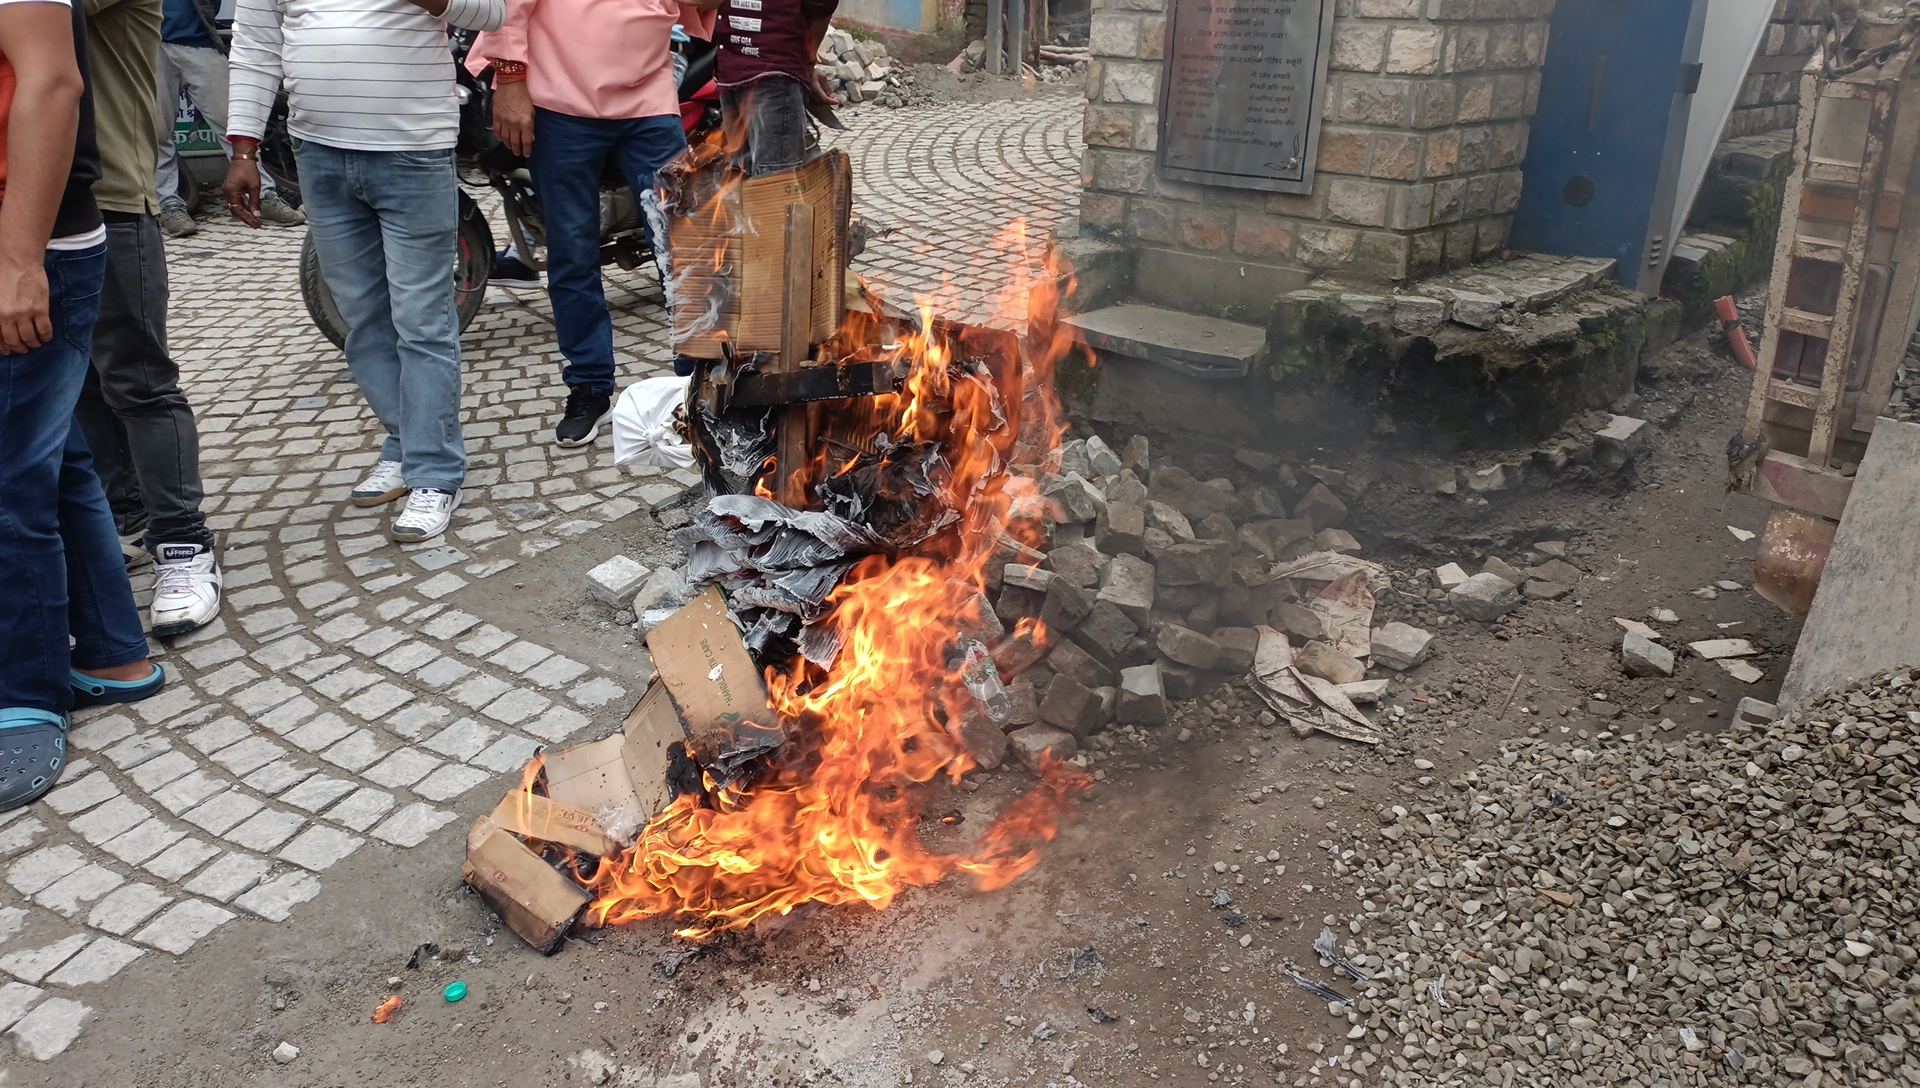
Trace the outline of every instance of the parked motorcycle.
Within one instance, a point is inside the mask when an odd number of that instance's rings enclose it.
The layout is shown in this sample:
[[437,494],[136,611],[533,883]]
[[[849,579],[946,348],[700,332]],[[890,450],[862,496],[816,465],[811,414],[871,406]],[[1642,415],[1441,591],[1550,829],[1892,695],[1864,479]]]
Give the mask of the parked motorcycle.
[[[487,186],[499,194],[508,230],[523,260],[538,271],[545,268],[536,251],[548,244],[544,214],[525,158],[513,153],[493,135],[491,70],[476,78],[465,67],[476,33],[462,30],[451,34],[451,47],[456,59],[461,126],[455,154],[462,186]],[[640,204],[617,165],[609,162],[601,184],[601,263],[631,271],[654,258]],[[481,309],[495,255],[495,239],[485,214],[464,188],[459,192],[458,247],[453,270],[459,326],[463,333]],[[697,143],[721,126],[718,90],[712,79],[717,54],[707,42],[691,42],[687,68],[678,85],[682,122],[690,143]],[[310,231],[300,251],[300,281],[303,298],[314,324],[335,346],[344,348],[347,330],[323,278]]]

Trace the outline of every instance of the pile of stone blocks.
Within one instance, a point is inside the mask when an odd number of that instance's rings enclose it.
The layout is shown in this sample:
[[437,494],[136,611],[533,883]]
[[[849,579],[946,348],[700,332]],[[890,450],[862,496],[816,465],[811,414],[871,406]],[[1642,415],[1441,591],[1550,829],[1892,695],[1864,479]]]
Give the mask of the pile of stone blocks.
[[897,95],[905,68],[890,57],[885,43],[876,39],[857,39],[845,29],[830,28],[823,39],[817,58],[817,69],[827,80],[829,87],[847,104],[875,102],[883,104],[889,95]]

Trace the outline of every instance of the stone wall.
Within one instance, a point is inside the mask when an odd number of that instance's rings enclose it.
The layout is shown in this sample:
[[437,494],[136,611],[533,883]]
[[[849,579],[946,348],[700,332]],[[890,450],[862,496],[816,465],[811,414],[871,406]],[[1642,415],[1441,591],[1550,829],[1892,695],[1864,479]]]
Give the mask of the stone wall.
[[1831,0],[1777,0],[1769,27],[1752,63],[1722,137],[1728,139],[1794,127],[1798,98],[1799,74],[1824,36]]
[[1337,0],[1330,68],[1313,192],[1289,195],[1174,182],[1158,178],[1155,162],[1168,0],[1093,0],[1081,224],[1085,232],[1125,243],[1134,252],[1131,291],[1138,298],[1225,316],[1265,317],[1275,298],[1324,273],[1367,282],[1398,281],[1495,255],[1504,247],[1520,191],[1529,120],[1535,110],[1553,0]]

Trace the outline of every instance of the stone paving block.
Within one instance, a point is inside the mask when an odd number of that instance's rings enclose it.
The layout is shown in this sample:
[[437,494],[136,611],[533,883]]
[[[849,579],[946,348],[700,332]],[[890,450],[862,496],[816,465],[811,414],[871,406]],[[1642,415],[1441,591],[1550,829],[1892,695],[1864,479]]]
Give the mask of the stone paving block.
[[351,659],[343,654],[331,654],[307,661],[295,666],[292,671],[295,676],[310,683],[317,680],[346,665]]
[[340,616],[325,623],[312,632],[314,636],[324,642],[335,644],[343,643],[366,632],[372,626],[364,618],[352,614]]
[[123,883],[126,878],[113,870],[97,864],[89,863],[39,892],[34,897],[39,904],[66,917],[71,917],[79,912],[83,905],[92,903]]
[[363,772],[362,777],[373,783],[390,788],[399,788],[409,786],[419,781],[443,762],[439,759],[416,749],[403,748],[393,752],[380,762]]
[[[127,738],[105,750],[102,754],[122,770],[129,771],[145,790],[155,788],[140,780],[136,769],[146,762],[171,751],[171,744],[165,737],[153,731],[148,731]],[[186,764],[171,772],[173,777],[183,774],[193,765],[192,759],[182,756]]]
[[488,772],[476,768],[454,764],[447,764],[442,766],[411,787],[413,792],[431,801],[449,801],[492,777]]
[[590,720],[578,712],[562,706],[550,706],[532,720],[521,725],[522,730],[545,741],[560,741],[588,725]]
[[467,584],[465,579],[451,572],[443,572],[415,587],[413,591],[430,600],[437,600],[458,590]]
[[364,720],[377,721],[414,699],[414,694],[393,684],[382,682],[344,703],[342,708]]
[[229,853],[210,865],[183,886],[186,891],[222,902],[227,902],[258,883],[273,866],[265,859],[241,853]]
[[266,808],[237,825],[223,836],[227,841],[250,850],[269,852],[279,847],[307,822],[298,814],[270,808]]
[[388,716],[382,724],[390,731],[409,740],[415,740],[425,733],[436,728],[452,716],[452,712],[444,707],[427,703],[415,702]]
[[484,657],[507,645],[514,640],[515,636],[488,623],[478,628],[455,646],[459,651],[474,657]]
[[379,656],[376,661],[381,667],[398,674],[411,673],[442,657],[439,650],[430,644],[416,640],[410,640]]
[[19,907],[0,907],[0,945],[4,943],[18,933],[24,927],[28,914],[27,910]]
[[439,546],[415,553],[409,556],[410,561],[428,572],[436,572],[468,559],[467,554],[452,546]]
[[44,946],[14,951],[0,957],[0,969],[26,983],[36,984],[81,950],[92,939],[86,934],[74,934]]
[[387,627],[380,627],[369,631],[348,643],[348,648],[362,658],[373,658],[407,641],[407,635],[398,629]]
[[224,717],[205,725],[185,732],[183,736],[187,743],[201,752],[211,754],[253,735],[252,729],[248,724],[231,717]]
[[0,857],[7,857],[22,851],[32,844],[35,838],[46,831],[46,826],[38,819],[26,818],[0,828]]
[[283,735],[308,719],[319,710],[319,705],[304,694],[282,704],[271,711],[254,719],[256,724],[274,733]]
[[24,895],[31,896],[87,864],[86,857],[70,845],[58,844],[36,850],[21,857],[8,868],[6,880],[13,888]]
[[[257,639],[263,638],[297,623],[299,619],[298,614],[288,607],[255,610],[240,620],[240,626],[249,635]],[[261,595],[266,599],[253,601],[255,605],[283,599],[283,595],[277,587],[264,587],[267,592]]]
[[277,800],[309,812],[317,812],[356,788],[350,782],[320,774],[309,778],[280,795]]
[[469,718],[462,718],[434,735],[423,743],[423,747],[455,760],[468,760],[481,751],[497,736],[497,732]]
[[300,749],[310,752],[317,752],[328,747],[354,732],[356,728],[337,715],[328,712],[287,734],[286,739]]
[[422,632],[431,637],[442,640],[450,640],[461,636],[481,623],[480,618],[462,611],[454,610],[440,614],[422,627]]
[[276,678],[271,678],[234,693],[228,700],[237,708],[247,715],[255,718],[300,695],[300,691],[284,681]]
[[216,836],[222,835],[266,806],[260,799],[240,789],[230,789],[211,798],[182,815],[184,820]]
[[487,717],[506,725],[514,725],[527,720],[547,708],[552,702],[547,698],[527,689],[513,689],[483,706],[480,711]]
[[197,767],[192,771],[152,794],[152,799],[174,815],[180,816],[229,788],[225,780]]
[[100,846],[106,852],[130,865],[140,865],[185,838],[185,833],[158,819],[148,819]]
[[196,943],[221,925],[237,916],[232,912],[199,899],[187,899],[170,908],[134,935],[133,940],[177,955],[185,953]]
[[153,885],[144,883],[133,883],[124,885],[102,898],[93,908],[87,917],[87,925],[118,936],[125,935],[144,922],[172,900],[171,896]]
[[44,1062],[53,1059],[65,1051],[79,1035],[86,1018],[94,1010],[81,1002],[61,997],[51,997],[40,1003],[22,1017],[7,1033],[14,1038],[16,1050],[23,1056]]
[[516,674],[522,673],[552,656],[554,651],[527,640],[519,640],[486,658],[489,662]]
[[65,986],[89,985],[107,981],[144,954],[146,950],[109,938],[99,938],[46,978],[47,983]]
[[413,673],[414,678],[425,687],[436,690],[443,688],[473,673],[473,669],[450,657],[441,657]]
[[177,881],[185,877],[210,859],[222,853],[220,849],[197,839],[185,838],[140,865],[142,869],[166,880]]
[[103,772],[94,772],[62,784],[46,795],[43,802],[46,807],[59,814],[69,816],[83,811],[109,799],[120,795],[120,788]]
[[309,827],[293,839],[277,856],[282,859],[315,871],[323,871],[353,853],[365,840],[334,828],[315,825]]
[[133,721],[124,715],[115,714],[88,720],[78,725],[70,732],[68,740],[70,750],[83,752],[103,750],[133,735],[138,730]]
[[122,795],[70,821],[69,828],[89,843],[97,846],[109,841],[144,822],[152,815],[146,808]]
[[312,686],[317,693],[330,700],[343,700],[380,682],[380,675],[370,671],[350,666],[337,670],[314,682]]
[[302,782],[315,773],[316,768],[297,763],[289,759],[279,759],[260,768],[245,776],[242,780],[247,787],[267,796],[274,796]]
[[194,647],[181,653],[181,659],[198,670],[206,670],[246,656],[247,652],[239,643],[231,639],[222,639]]
[[271,921],[283,921],[290,917],[294,908],[318,895],[321,889],[320,880],[308,873],[293,871],[282,875],[255,887],[235,900],[234,904]]
[[455,819],[455,813],[422,803],[415,803],[402,808],[373,831],[374,837],[401,847],[410,847],[418,845],[434,832]]
[[570,690],[567,696],[579,705],[591,709],[603,707],[627,694],[626,689],[606,677],[596,677]]
[[278,759],[285,754],[285,749],[262,737],[250,736],[213,754],[214,761],[236,776],[244,776]]
[[318,654],[320,649],[312,642],[298,634],[277,640],[262,647],[250,655],[251,661],[271,671],[279,671],[289,668]]
[[387,754],[389,747],[371,730],[356,730],[340,741],[320,753],[321,758],[352,772],[358,773],[373,765]]
[[501,738],[479,754],[468,759],[471,764],[496,773],[503,773],[520,769],[541,747],[537,742],[521,736],[510,734]]
[[365,831],[393,807],[395,800],[391,794],[368,787],[362,787],[325,813],[326,819],[358,831]]
[[0,986],[0,1030],[5,1030],[20,1020],[32,1006],[45,996],[45,990],[19,982],[8,982]]
[[160,724],[175,723],[199,705],[199,697],[190,687],[181,686],[161,690],[159,694],[129,705],[135,714],[148,724]]
[[512,689],[512,685],[505,681],[485,674],[478,674],[455,686],[447,692],[448,697],[473,709],[479,709],[498,699]]

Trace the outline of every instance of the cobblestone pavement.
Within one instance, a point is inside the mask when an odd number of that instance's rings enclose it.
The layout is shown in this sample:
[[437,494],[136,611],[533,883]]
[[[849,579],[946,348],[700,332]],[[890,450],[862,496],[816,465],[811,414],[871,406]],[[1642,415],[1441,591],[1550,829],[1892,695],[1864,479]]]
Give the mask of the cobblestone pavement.
[[[377,456],[378,429],[337,354],[310,326],[294,272],[301,234],[215,224],[170,245],[173,342],[200,420],[209,517],[222,539],[228,597],[219,621],[159,651],[173,678],[163,695],[132,706],[77,714],[70,769],[42,804],[0,815],[0,1019],[28,1058],[52,1059],[113,1003],[98,987],[141,958],[188,956],[218,939],[222,926],[285,923],[328,888],[328,870],[360,851],[405,852],[488,809],[538,747],[613,727],[640,687],[630,650],[559,651],[543,616],[488,606],[488,585],[563,576],[581,598],[580,574],[544,570],[542,555],[568,541],[607,533],[698,485],[695,476],[616,468],[608,438],[584,454],[549,444],[562,392],[544,293],[497,289],[465,338],[465,432],[472,463],[463,503],[445,540],[400,548],[379,533],[388,511],[353,509],[344,493]],[[863,114],[836,141],[854,154],[861,212],[904,233],[872,247],[864,271],[887,295],[942,290],[977,316],[1001,288],[1006,271],[980,243],[1024,215],[1042,237],[1075,205],[1081,99],[1061,92],[1021,101]],[[658,287],[648,274],[611,274],[608,288],[626,381],[661,373],[667,356]],[[446,871],[458,864],[450,833],[437,839],[449,852],[414,864]]]

